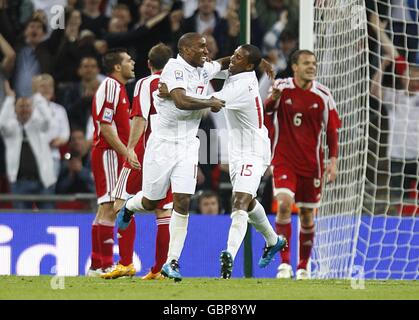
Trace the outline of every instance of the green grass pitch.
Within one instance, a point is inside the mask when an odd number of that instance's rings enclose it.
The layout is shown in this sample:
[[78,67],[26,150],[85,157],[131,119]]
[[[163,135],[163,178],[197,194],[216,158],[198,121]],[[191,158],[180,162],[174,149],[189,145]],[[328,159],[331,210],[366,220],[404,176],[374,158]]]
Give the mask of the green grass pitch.
[[232,279],[228,280],[209,278],[185,278],[181,283],[175,283],[171,280],[153,281],[144,281],[137,277],[112,280],[82,277],[65,277],[62,289],[52,289],[51,281],[56,288],[60,286],[60,281],[50,276],[29,277],[15,276],[0,276],[0,300],[9,299],[62,299],[69,300],[74,299],[115,300],[119,299],[158,300],[220,300],[229,299],[240,300],[333,299],[414,299],[419,300],[419,281],[365,281],[365,289],[352,289],[350,280],[314,280],[304,281],[269,279]]

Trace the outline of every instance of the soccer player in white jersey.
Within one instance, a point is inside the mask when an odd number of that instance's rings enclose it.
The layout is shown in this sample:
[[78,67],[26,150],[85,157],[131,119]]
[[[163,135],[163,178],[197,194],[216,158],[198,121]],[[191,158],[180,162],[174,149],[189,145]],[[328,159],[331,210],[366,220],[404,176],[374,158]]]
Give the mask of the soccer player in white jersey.
[[286,239],[282,235],[278,236],[269,222],[264,209],[255,197],[262,177],[269,165],[271,157],[270,142],[267,129],[263,124],[263,106],[259,91],[258,80],[254,71],[259,65],[262,60],[260,50],[252,45],[246,44],[236,48],[228,69],[229,75],[222,90],[213,95],[225,101],[224,113],[226,118],[229,135],[229,166],[230,176],[233,187],[232,219],[227,244],[227,249],[222,251],[220,256],[221,266],[221,277],[227,279],[231,277],[234,259],[241,245],[246,233],[248,221],[262,234],[266,242],[263,254],[259,261],[259,267],[266,267],[271,261],[275,254],[286,246]]
[[142,192],[137,193],[133,198],[129,199],[118,214],[118,226],[122,229],[127,227],[131,218],[135,211],[154,210],[158,202],[166,196],[167,191],[170,185],[173,193],[173,209],[169,227],[170,235],[168,258],[162,269],[162,274],[177,281],[181,280],[178,261],[182,251],[187,232],[189,207],[191,195],[195,193],[198,161],[199,140],[196,136],[203,111],[209,108],[214,112],[218,112],[224,106],[224,102],[214,97],[206,99],[209,82],[220,70],[228,68],[229,58],[225,58],[212,62],[207,62],[208,51],[206,45],[206,39],[198,33],[187,33],[180,38],[178,44],[179,54],[176,59],[170,59],[164,68],[161,77],[161,82],[167,84],[171,99],[161,98],[156,91],[154,95],[157,114],[151,117],[151,133],[145,151],[143,167],[143,183]]

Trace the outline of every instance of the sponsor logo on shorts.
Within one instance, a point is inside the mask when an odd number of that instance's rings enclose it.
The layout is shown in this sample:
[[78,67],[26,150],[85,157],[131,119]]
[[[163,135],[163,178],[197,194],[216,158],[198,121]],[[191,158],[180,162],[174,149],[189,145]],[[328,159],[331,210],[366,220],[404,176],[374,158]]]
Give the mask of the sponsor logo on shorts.
[[287,175],[283,175],[278,179],[282,180],[286,180],[288,178]]
[[316,188],[320,187],[321,181],[320,183],[320,179],[314,179],[314,185]]

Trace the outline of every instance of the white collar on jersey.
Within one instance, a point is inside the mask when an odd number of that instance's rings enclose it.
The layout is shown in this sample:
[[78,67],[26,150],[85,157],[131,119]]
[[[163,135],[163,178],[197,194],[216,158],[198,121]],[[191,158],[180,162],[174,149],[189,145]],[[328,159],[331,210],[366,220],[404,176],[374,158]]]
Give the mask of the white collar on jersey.
[[248,72],[243,72],[233,75],[230,74],[228,78],[228,79],[233,80],[244,79],[248,78],[252,78],[256,77],[256,75],[255,71],[250,71]]
[[185,66],[188,71],[192,71],[198,69],[194,67],[184,60],[180,55],[181,54],[178,54],[176,59],[182,64]]

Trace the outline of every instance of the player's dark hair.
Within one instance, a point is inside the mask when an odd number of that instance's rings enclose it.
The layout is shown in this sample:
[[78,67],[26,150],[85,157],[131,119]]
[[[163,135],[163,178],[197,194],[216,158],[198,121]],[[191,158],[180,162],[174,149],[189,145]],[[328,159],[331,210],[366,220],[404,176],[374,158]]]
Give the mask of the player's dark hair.
[[181,37],[178,41],[177,47],[179,52],[182,52],[185,47],[189,47],[193,44],[192,43],[194,40],[202,38],[202,36],[200,33],[194,32],[188,32],[190,33],[186,33],[183,35]]
[[291,61],[291,65],[296,64],[298,64],[299,57],[303,54],[310,55],[314,56],[316,58],[315,54],[312,51],[304,49],[305,50],[298,50],[294,52],[291,56],[290,61]]
[[262,59],[262,55],[260,49],[257,47],[253,45],[249,44],[245,44],[241,46],[241,47],[248,52],[248,62],[254,65],[254,69],[256,69],[259,65]]
[[150,63],[155,69],[160,70],[165,66],[168,61],[173,55],[172,49],[168,46],[162,43],[159,43],[151,48],[149,52],[148,57],[150,61]]
[[122,54],[127,52],[128,51],[124,48],[115,48],[108,50],[103,57],[103,65],[107,73],[112,73],[114,70],[114,66],[118,64],[121,64],[123,59]]

